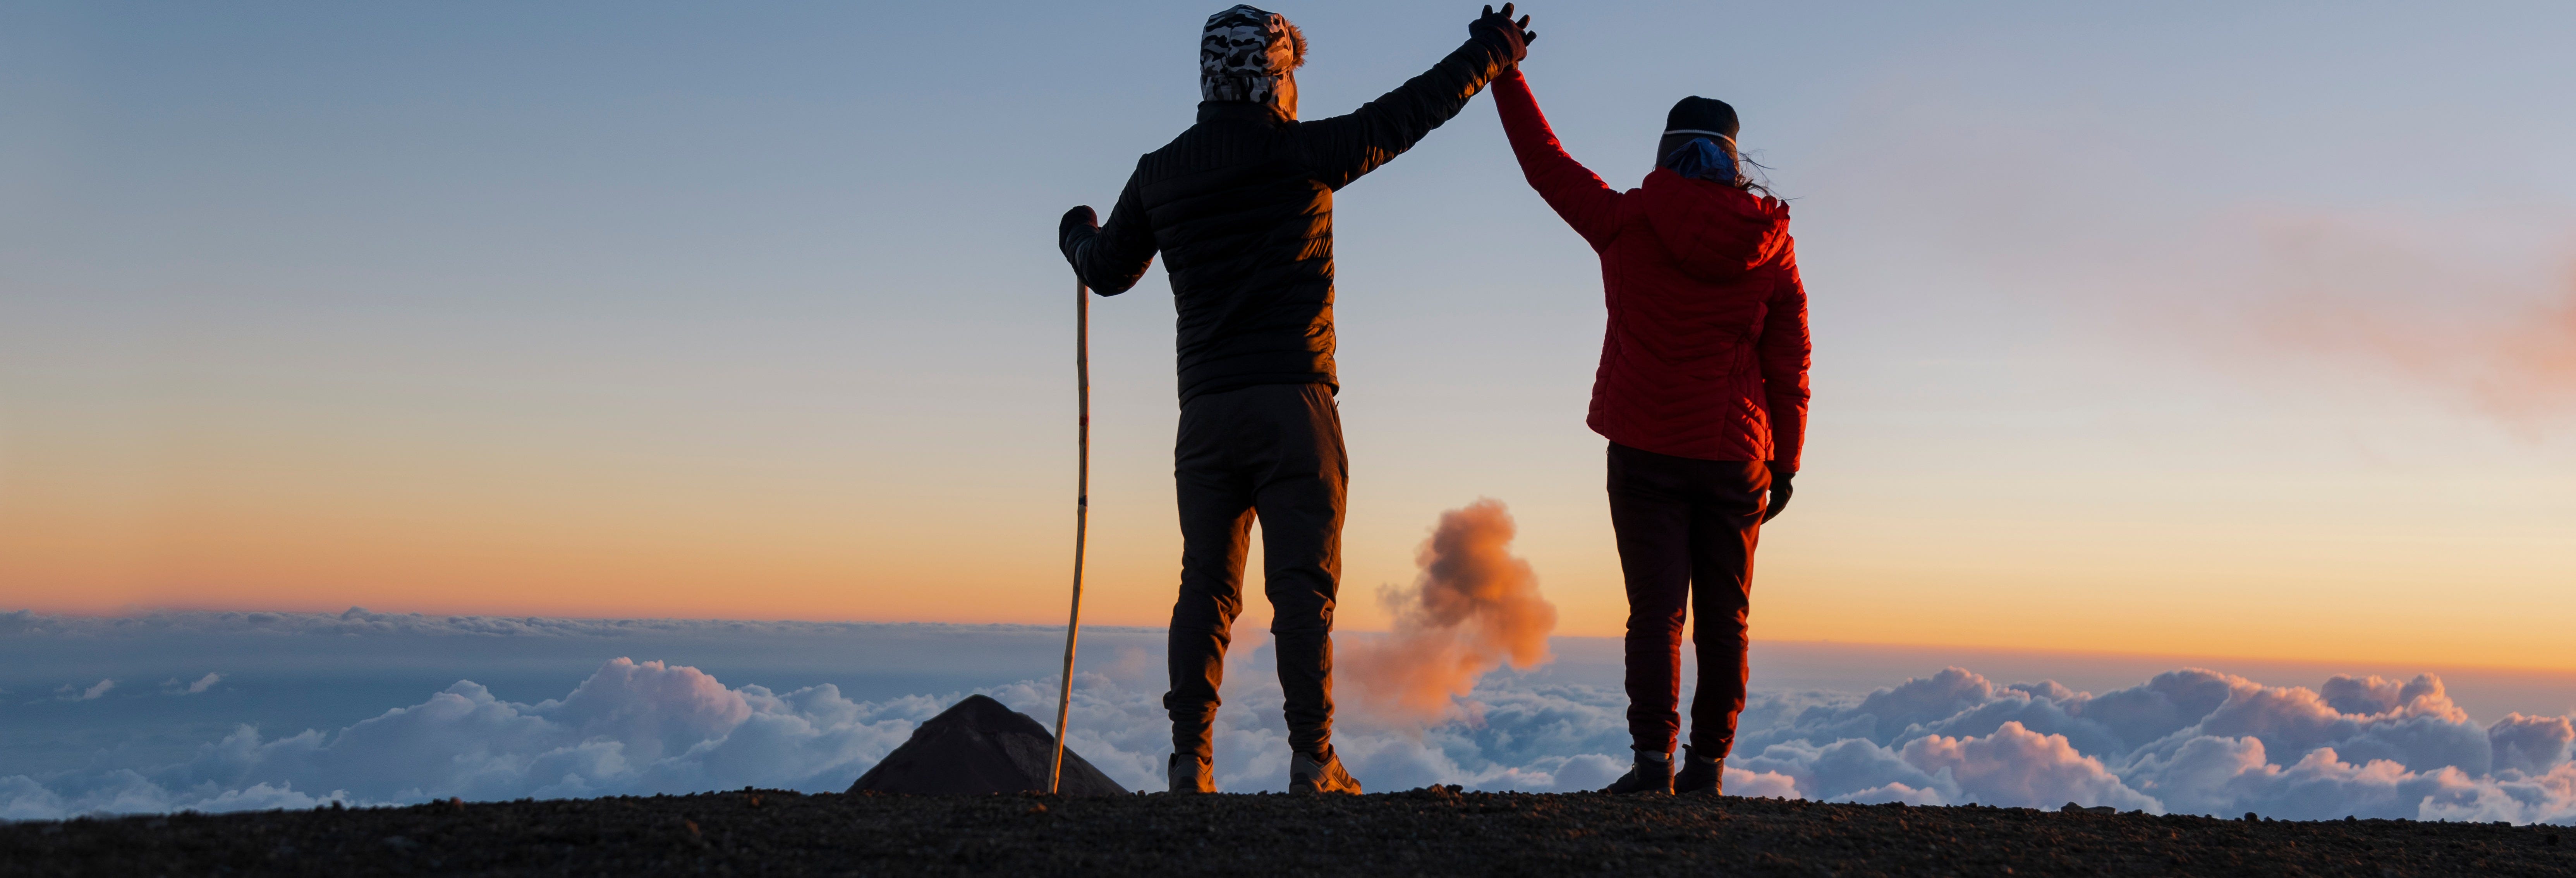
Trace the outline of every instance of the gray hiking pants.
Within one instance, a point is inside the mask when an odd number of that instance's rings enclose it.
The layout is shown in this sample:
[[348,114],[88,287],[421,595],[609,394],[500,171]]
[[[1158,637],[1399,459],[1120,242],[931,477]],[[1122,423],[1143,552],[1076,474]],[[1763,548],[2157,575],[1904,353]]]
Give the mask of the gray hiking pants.
[[1231,626],[1240,612],[1249,527],[1257,515],[1262,525],[1266,565],[1265,591],[1274,608],[1273,633],[1291,747],[1297,752],[1318,753],[1329,746],[1332,714],[1330,633],[1340,574],[1339,537],[1344,518],[1347,459],[1332,389],[1322,384],[1276,384],[1197,396],[1182,405],[1175,454],[1179,515],[1184,543],[1180,589],[1169,629],[1168,656],[1171,688],[1163,700],[1173,723],[1174,752],[1208,758]]

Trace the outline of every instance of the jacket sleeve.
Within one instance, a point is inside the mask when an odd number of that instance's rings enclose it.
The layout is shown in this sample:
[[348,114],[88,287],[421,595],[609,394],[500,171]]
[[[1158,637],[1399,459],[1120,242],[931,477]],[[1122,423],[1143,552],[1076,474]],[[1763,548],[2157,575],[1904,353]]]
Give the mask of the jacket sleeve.
[[1467,102],[1512,63],[1508,50],[1473,37],[1428,70],[1349,114],[1298,124],[1297,133],[1313,165],[1314,178],[1336,190],[1398,156],[1461,111]]
[[1132,175],[1114,206],[1106,223],[1096,229],[1080,226],[1067,230],[1060,242],[1060,247],[1081,281],[1097,294],[1105,296],[1119,294],[1133,287],[1149,267],[1157,248],[1146,211],[1141,202],[1136,177]]
[[1515,68],[1494,82],[1494,102],[1515,155],[1533,189],[1596,250],[1606,248],[1617,232],[1616,205],[1621,195],[1565,152],[1551,130],[1521,73]]
[[1781,279],[1770,300],[1757,350],[1772,434],[1773,458],[1793,471],[1799,467],[1810,400],[1811,345],[1806,294],[1797,268],[1793,241],[1784,254]]

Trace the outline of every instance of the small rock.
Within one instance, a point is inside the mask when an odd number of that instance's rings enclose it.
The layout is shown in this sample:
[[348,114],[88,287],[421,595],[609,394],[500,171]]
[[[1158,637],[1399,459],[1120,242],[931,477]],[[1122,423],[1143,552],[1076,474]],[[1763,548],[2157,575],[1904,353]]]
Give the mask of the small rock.
[[382,844],[388,848],[398,851],[408,851],[418,847],[418,842],[401,835],[383,837]]

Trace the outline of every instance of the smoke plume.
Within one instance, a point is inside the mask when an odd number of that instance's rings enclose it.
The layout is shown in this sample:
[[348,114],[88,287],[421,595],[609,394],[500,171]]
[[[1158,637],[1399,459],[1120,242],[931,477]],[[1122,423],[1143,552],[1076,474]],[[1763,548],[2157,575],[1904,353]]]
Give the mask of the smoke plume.
[[1457,710],[1455,699],[1471,692],[1484,674],[1504,664],[1525,669],[1548,660],[1547,637],[1556,622],[1556,609],[1540,595],[1536,576],[1528,563],[1509,552],[1516,526],[1503,503],[1486,497],[1460,509],[1444,512],[1432,536],[1416,552],[1421,572],[1410,589],[1384,588],[1380,595],[1396,616],[1392,633],[1381,639],[1355,641],[1344,647],[1338,673],[1352,685],[1362,707],[1374,716],[1412,722],[1438,722]]

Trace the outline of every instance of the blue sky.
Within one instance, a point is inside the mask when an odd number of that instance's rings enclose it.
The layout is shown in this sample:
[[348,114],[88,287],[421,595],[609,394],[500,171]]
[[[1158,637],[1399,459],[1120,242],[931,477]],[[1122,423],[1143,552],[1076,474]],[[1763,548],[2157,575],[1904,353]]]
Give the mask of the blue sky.
[[[1038,622],[1059,613],[1071,482],[1068,279],[1050,241],[1064,206],[1109,203],[1135,157],[1189,123],[1199,5],[443,6],[18,4],[0,20],[0,518],[0,604],[89,613],[148,606]],[[1619,186],[1638,179],[1664,107],[1683,93],[1727,98],[1793,209],[1818,332],[1813,457],[1797,509],[1766,540],[1758,636],[2562,666],[2576,509],[2565,376],[2487,355],[2569,296],[2576,214],[2569,10],[2556,5],[2216,4],[2116,7],[1992,4],[1735,7],[1700,4],[1541,4],[1529,76],[1569,149]],[[1619,592],[1598,490],[1600,441],[1580,425],[1600,324],[1595,261],[1523,185],[1482,99],[1412,152],[1339,198],[1343,404],[1355,460],[1349,579],[1360,592],[1411,577],[1412,548],[1437,512],[1488,495],[1507,501],[1568,633],[1614,631]],[[1170,312],[1158,271],[1131,295],[1095,303],[1095,609],[1102,621],[1153,625],[1170,598]],[[1470,6],[1313,3],[1286,8],[1315,46],[1301,81],[1309,115],[1344,111],[1423,68],[1463,37]],[[1348,625],[1383,627],[1377,607],[1351,600]]]

